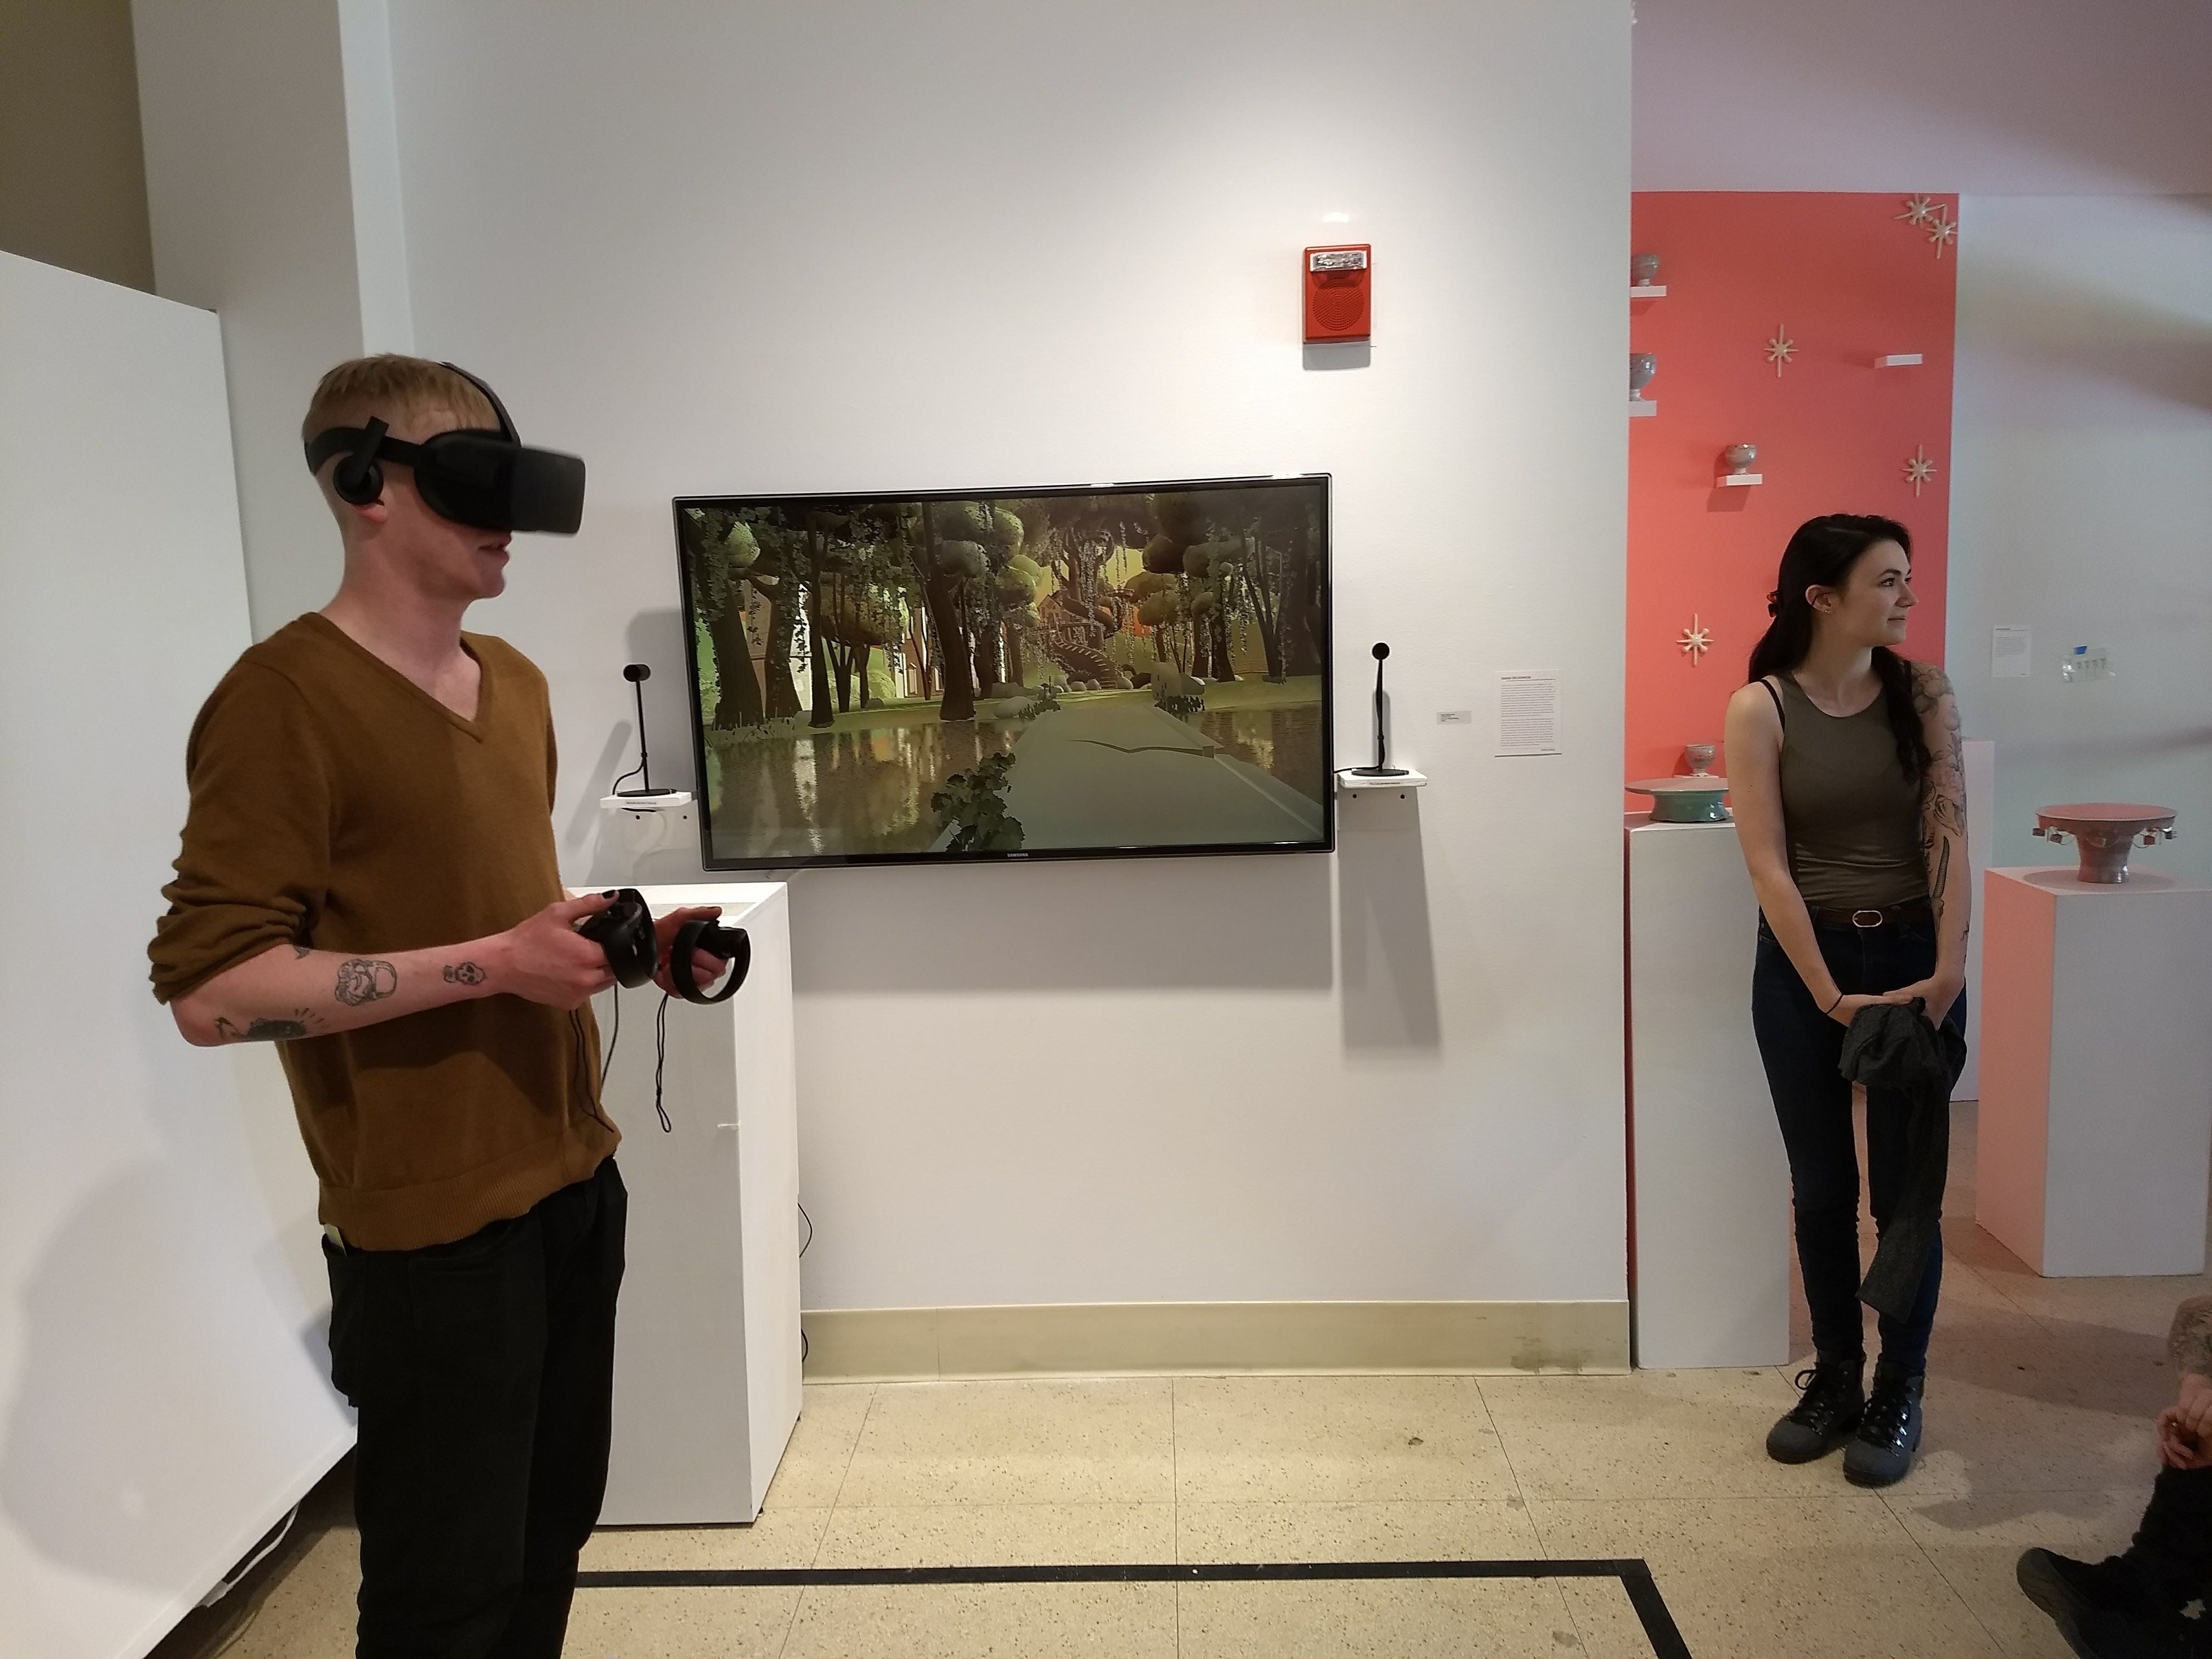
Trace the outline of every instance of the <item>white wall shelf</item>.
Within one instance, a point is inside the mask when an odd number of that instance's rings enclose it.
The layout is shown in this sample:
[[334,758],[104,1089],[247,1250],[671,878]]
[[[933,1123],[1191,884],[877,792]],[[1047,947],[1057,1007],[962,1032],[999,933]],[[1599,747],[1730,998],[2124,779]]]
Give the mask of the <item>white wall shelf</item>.
[[1632,301],[1651,300],[1666,297],[1668,290],[1665,285],[1644,285],[1632,284],[1627,290]]
[[1763,473],[1731,473],[1717,476],[1716,487],[1741,487],[1759,485],[1763,483]]
[[1923,362],[1923,354],[1917,352],[1881,356],[1874,360],[1876,368],[1894,368],[1921,365]]
[[1632,417],[1656,416],[1657,410],[1656,400],[1630,398],[1628,404],[1628,414]]
[[1349,769],[1342,769],[1336,774],[1340,793],[1352,793],[1382,791],[1402,792],[1424,787],[1428,781],[1424,774],[1409,769],[1398,777],[1362,776]]

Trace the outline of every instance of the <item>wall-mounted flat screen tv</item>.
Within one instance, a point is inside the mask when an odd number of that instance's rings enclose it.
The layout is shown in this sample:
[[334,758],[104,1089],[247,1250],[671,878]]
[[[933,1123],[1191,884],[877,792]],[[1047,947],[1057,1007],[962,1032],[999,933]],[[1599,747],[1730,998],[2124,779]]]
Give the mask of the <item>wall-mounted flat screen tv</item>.
[[1328,850],[1333,848],[1328,479],[1316,476],[917,494],[682,497],[674,501],[690,656],[702,861],[714,871],[842,864]]

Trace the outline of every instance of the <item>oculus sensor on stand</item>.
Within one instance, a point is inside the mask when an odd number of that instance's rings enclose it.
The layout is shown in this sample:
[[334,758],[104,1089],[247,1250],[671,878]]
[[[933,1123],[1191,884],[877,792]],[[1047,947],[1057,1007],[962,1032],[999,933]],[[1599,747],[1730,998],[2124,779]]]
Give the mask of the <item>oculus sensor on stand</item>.
[[[651,783],[642,700],[642,683],[652,675],[648,665],[634,662],[623,667],[623,677],[632,684],[635,699],[640,751],[640,765],[616,779],[612,792],[615,796],[637,799],[669,797],[682,793],[670,788],[655,788]],[[641,778],[641,787],[632,789],[622,788],[624,781],[634,776]]]
[[1370,766],[1352,769],[1352,775],[1362,777],[1403,777],[1411,775],[1407,769],[1395,768],[1388,764],[1383,685],[1383,664],[1391,649],[1386,642],[1376,642],[1372,648],[1372,654],[1376,663],[1376,685],[1373,696],[1373,720],[1375,746],[1375,763]]

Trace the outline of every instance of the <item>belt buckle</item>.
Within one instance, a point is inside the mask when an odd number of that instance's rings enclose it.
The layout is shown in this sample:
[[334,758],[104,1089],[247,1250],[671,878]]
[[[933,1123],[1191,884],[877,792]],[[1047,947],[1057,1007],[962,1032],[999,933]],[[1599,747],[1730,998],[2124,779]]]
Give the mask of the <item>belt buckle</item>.
[[1850,915],[1850,925],[1862,931],[1869,931],[1883,927],[1887,918],[1882,909],[1862,908],[1853,910]]

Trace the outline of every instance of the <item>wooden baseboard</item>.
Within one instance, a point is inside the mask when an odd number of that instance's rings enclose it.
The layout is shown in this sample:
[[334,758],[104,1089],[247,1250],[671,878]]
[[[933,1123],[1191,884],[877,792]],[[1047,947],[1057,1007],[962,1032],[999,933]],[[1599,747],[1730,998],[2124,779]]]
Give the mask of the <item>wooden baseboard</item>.
[[1626,1371],[1630,1363],[1628,1304],[1625,1302],[1337,1302],[1034,1305],[806,1311],[801,1318],[809,1349],[804,1374],[811,1382],[1066,1376],[1209,1374],[1570,1373]]

